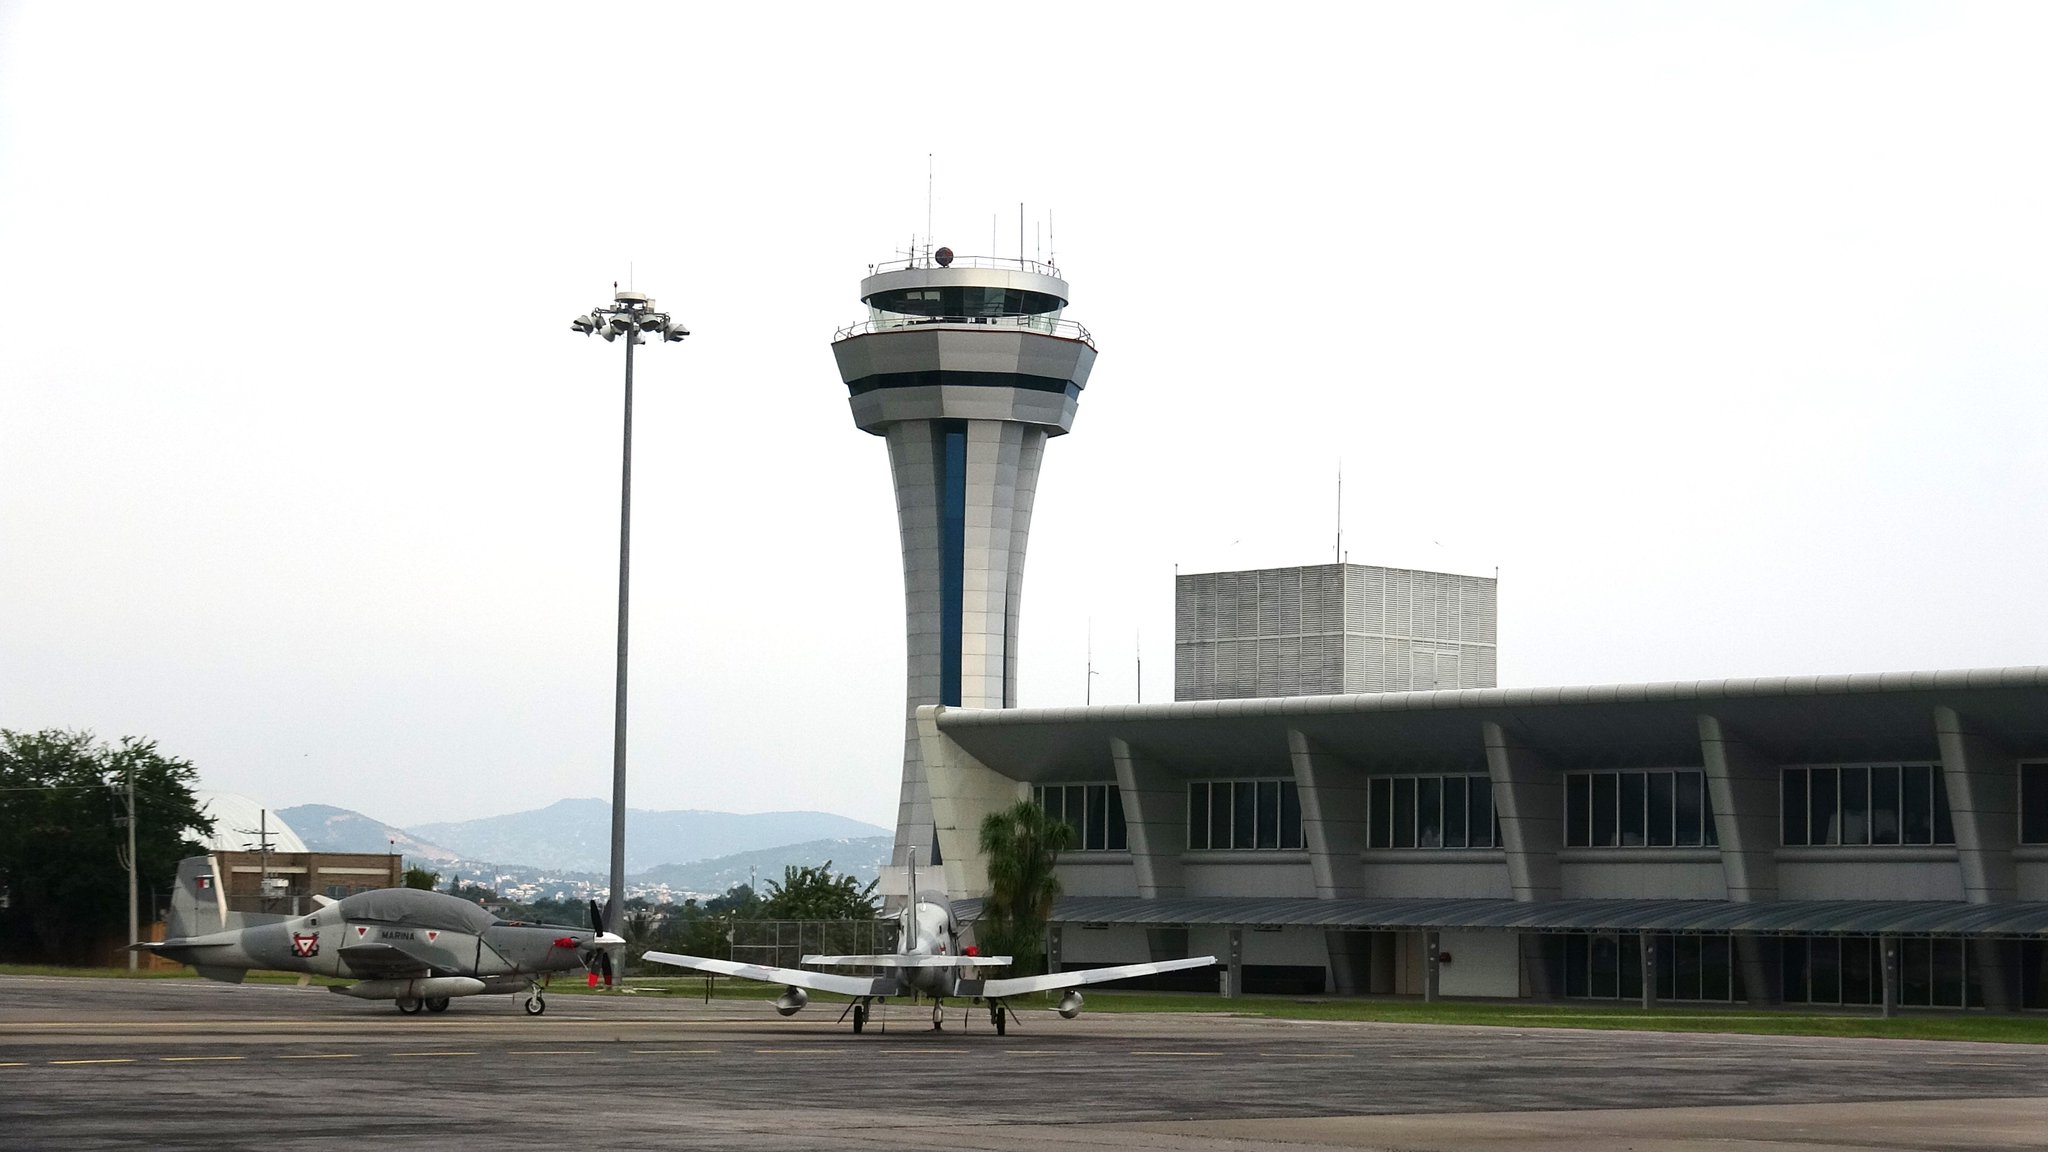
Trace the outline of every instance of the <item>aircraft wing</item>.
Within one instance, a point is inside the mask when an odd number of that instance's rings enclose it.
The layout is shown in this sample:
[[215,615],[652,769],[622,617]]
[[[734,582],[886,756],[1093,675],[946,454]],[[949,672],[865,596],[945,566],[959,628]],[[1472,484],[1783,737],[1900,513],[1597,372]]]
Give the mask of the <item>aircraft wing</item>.
[[416,975],[429,971],[433,965],[389,943],[363,943],[340,947],[337,954],[347,965],[352,975],[362,978],[389,978]]
[[688,969],[853,996],[892,996],[898,994],[901,983],[893,977],[873,978],[770,967],[679,954],[651,951],[644,954],[643,959]]
[[1213,955],[1162,962],[1135,964],[1058,973],[1038,976],[986,980],[979,994],[986,998],[1000,998],[1090,984],[1103,983],[1168,972],[1215,965]]
[[800,963],[805,965],[836,966],[860,966],[902,968],[940,968],[1006,966],[1012,963],[1012,958],[1007,956],[963,956],[891,954],[872,955],[811,955],[802,957]]

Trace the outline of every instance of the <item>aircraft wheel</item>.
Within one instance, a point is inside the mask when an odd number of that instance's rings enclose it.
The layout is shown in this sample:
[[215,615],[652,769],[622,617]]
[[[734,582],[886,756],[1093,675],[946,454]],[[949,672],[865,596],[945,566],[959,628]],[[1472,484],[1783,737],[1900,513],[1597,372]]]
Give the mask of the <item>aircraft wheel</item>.
[[1007,1012],[1003,1005],[997,1004],[992,1011],[994,1027],[997,1035],[1002,1036],[1006,1034]]
[[402,1014],[411,1015],[420,1013],[423,1009],[424,1005],[422,1001],[417,999],[399,999],[396,1003],[397,1008]]
[[933,1005],[932,1022],[933,1031],[941,1031],[943,1027],[943,1010],[941,1002],[935,1000]]
[[527,1015],[538,1016],[545,1012],[545,1002],[540,996],[532,996],[525,1001],[524,1008]]
[[852,1029],[855,1034],[859,1034],[863,1031],[866,1020],[867,1010],[865,1005],[857,1004],[851,1009]]
[[446,997],[427,998],[424,1003],[427,1010],[436,1014],[444,1012],[450,1007],[450,999]]

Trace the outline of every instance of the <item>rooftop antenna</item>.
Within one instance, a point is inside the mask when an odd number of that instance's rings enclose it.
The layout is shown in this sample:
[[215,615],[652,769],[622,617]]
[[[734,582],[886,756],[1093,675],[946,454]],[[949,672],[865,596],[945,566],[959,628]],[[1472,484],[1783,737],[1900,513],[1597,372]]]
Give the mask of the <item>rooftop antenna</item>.
[[1019,233],[1018,256],[1021,268],[1026,263],[1023,256],[1025,229],[1025,203],[1019,202]]
[[1049,208],[1046,227],[1047,237],[1047,262],[1049,266],[1056,268],[1056,247],[1054,243],[1053,222],[1053,213]]
[[932,235],[932,224],[934,187],[933,166],[933,154],[928,152],[927,159],[928,163],[927,212],[927,245],[929,245]]
[[1141,630],[1134,630],[1134,651],[1136,659],[1136,676],[1137,702],[1142,704],[1142,641]]
[[1343,563],[1342,537],[1343,533],[1342,508],[1342,465],[1340,457],[1337,470],[1336,487],[1336,527],[1335,560],[1339,564]]
[[1086,677],[1084,681],[1084,705],[1092,704],[1092,680],[1098,673],[1092,669],[1092,616],[1088,622],[1086,657]]

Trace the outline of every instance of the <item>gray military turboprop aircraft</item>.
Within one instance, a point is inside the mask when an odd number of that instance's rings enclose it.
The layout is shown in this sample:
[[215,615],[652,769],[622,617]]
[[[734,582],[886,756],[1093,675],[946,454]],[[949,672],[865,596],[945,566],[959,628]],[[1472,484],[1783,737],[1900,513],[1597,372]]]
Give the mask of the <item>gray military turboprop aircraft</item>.
[[359,982],[330,990],[363,999],[394,1000],[401,1013],[444,1012],[453,997],[528,992],[525,1011],[532,1016],[545,1012],[544,985],[552,973],[581,968],[610,985],[614,971],[613,951],[624,948],[623,938],[602,930],[595,901],[590,929],[500,921],[477,905],[444,893],[403,888],[359,892],[338,900],[315,895],[316,911],[300,916],[230,912],[214,857],[198,856],[182,860],[163,942],[133,946],[192,966],[205,978],[239,984],[250,969],[280,970],[355,979]]
[[[932,999],[932,1028],[939,1031],[943,1024],[943,1000],[950,998],[986,1004],[997,1035],[1005,1035],[1013,997],[1038,992],[1070,988],[1054,1010],[1068,1020],[1081,1012],[1084,999],[1075,987],[1213,965],[1213,956],[1064,972],[1040,976],[983,979],[976,976],[978,969],[1011,965],[1011,956],[978,956],[960,946],[960,928],[945,894],[933,891],[906,901],[901,916],[901,940],[909,945],[903,952],[883,955],[813,955],[801,957],[800,964],[827,967],[888,968],[888,974],[875,977],[772,967],[655,951],[644,953],[646,960],[704,972],[742,977],[786,986],[774,1005],[780,1016],[792,1016],[808,1004],[808,990],[835,992],[855,998],[841,1019],[850,1014],[854,1033],[862,1033],[872,1003],[892,997],[924,995]],[[908,892],[918,893],[914,854],[908,868]]]

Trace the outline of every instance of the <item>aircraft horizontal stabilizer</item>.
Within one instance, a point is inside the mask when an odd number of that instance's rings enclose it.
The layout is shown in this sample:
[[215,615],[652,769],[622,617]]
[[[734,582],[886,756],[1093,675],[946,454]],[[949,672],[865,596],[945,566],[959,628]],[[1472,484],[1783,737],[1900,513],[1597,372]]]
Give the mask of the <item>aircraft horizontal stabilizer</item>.
[[898,995],[900,982],[893,977],[870,978],[794,969],[776,968],[679,954],[651,951],[644,954],[643,959],[682,968],[858,997]]
[[813,955],[801,957],[800,963],[809,966],[917,968],[939,968],[1008,966],[1013,958],[1006,956],[991,957],[958,955],[888,954],[870,955]]
[[981,996],[996,999],[1036,992],[1116,981],[1186,969],[1212,966],[1217,962],[1212,955],[1162,962],[1134,964],[1065,972],[1038,976],[987,980],[982,984]]

